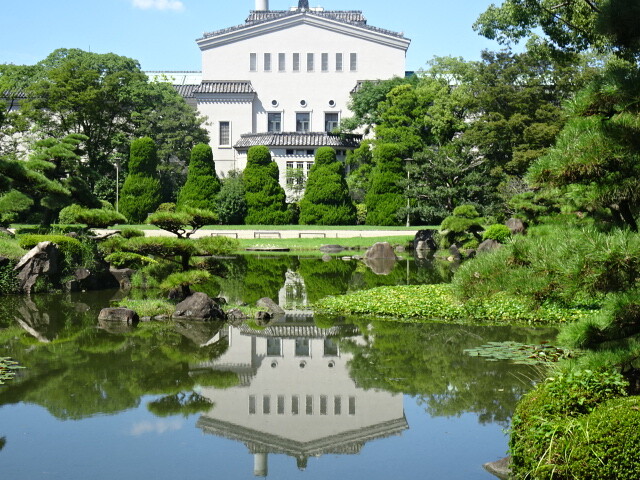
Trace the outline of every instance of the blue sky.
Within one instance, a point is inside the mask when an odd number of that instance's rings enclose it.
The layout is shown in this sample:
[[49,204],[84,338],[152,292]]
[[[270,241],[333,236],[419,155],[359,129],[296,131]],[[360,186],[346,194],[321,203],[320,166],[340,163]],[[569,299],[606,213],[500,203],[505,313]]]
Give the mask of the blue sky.
[[[78,48],[100,53],[111,52],[137,59],[144,70],[200,70],[200,52],[195,42],[203,33],[243,23],[248,13],[255,5],[255,0],[68,0],[61,2],[49,0],[0,0],[2,18],[0,32],[0,63],[33,64],[43,59],[56,48]],[[419,70],[434,56],[460,56],[470,60],[478,59],[481,49],[500,49],[499,45],[477,35],[472,29],[472,24],[480,13],[490,4],[491,0],[385,0],[310,0],[310,6],[319,6],[333,10],[362,10],[370,25],[404,33],[412,42],[407,55],[406,70]],[[270,0],[270,10],[283,10],[298,4],[296,0]]]

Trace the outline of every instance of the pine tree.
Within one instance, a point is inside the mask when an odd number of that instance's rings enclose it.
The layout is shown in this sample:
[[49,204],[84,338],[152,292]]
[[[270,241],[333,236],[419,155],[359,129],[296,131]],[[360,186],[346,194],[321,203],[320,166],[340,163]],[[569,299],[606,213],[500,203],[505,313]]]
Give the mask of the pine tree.
[[122,189],[119,204],[119,209],[127,218],[130,223],[141,223],[146,219],[147,215],[155,210],[161,202],[161,186],[156,172],[158,161],[156,147],[152,139],[145,137],[132,141],[130,150],[129,171]]
[[345,177],[343,164],[336,159],[336,151],[330,147],[321,147],[316,151],[315,162],[309,173],[306,190],[300,202],[300,224],[313,225],[351,225],[356,223],[356,210],[350,198],[348,188]]
[[198,144],[192,149],[191,154],[186,182],[178,194],[177,207],[179,210],[185,207],[189,207],[212,210],[215,209],[216,197],[221,187],[221,182],[217,176],[211,147],[206,144]]

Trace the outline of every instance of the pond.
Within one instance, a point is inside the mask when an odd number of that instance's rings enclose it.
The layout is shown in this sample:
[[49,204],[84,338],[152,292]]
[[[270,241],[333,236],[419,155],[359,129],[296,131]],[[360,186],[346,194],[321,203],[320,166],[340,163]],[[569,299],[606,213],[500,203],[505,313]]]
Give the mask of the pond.
[[492,479],[481,464],[505,456],[507,439],[504,432],[518,398],[530,388],[540,374],[539,368],[465,355],[464,350],[495,341],[543,342],[555,337],[552,329],[447,325],[442,323],[406,324],[368,319],[315,321],[307,305],[323,296],[382,284],[445,281],[448,270],[403,260],[386,275],[379,275],[357,262],[312,258],[247,256],[228,262],[226,278],[218,282],[221,292],[231,303],[269,296],[284,306],[288,313],[265,327],[193,322],[141,322],[136,329],[112,329],[96,324],[99,310],[124,293],[111,291],[89,293],[0,298],[0,356],[11,356],[27,368],[0,389],[0,471],[3,478],[21,480],[60,479],[244,479],[254,477],[324,479],[331,477],[381,479],[397,478]]

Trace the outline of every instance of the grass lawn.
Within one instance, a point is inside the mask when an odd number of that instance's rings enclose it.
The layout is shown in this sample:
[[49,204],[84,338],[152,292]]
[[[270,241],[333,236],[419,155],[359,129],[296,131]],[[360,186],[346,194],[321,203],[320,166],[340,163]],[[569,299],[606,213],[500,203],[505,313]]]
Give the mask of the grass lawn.
[[405,246],[409,241],[413,240],[414,235],[408,235],[404,236],[380,237],[362,237],[340,238],[319,238],[267,239],[239,239],[241,249],[252,247],[264,247],[268,246],[279,247],[286,247],[292,250],[318,250],[321,246],[330,244],[339,245],[352,249],[365,249],[377,242],[388,242],[394,245],[400,245]]

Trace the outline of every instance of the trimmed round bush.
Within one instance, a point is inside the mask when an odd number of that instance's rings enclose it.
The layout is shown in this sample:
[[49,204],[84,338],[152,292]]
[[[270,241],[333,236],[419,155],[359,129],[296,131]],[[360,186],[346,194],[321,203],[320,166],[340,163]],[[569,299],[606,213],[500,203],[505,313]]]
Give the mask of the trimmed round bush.
[[186,182],[178,194],[177,207],[179,209],[186,207],[190,207],[204,209],[215,209],[216,197],[221,188],[221,183],[216,173],[211,146],[204,144],[198,144],[192,148],[191,154]]
[[488,227],[483,233],[482,238],[484,240],[491,239],[503,244],[507,242],[511,237],[511,231],[506,225],[500,224],[493,224]]
[[86,208],[73,204],[62,209],[59,214],[59,222],[63,224],[85,224],[89,227],[98,228],[104,228],[121,223],[126,223],[127,219],[121,214],[111,208],[93,209]]
[[356,223],[356,210],[351,200],[345,178],[343,165],[337,160],[335,150],[330,147],[322,147],[317,150],[314,164],[309,173],[306,189],[303,197],[300,202],[300,209],[299,222],[303,225],[352,225]]
[[144,137],[132,141],[130,148],[130,156],[128,164],[128,171],[129,175],[134,174],[139,174],[151,176],[155,176],[158,163],[157,150],[154,141],[148,137]]

